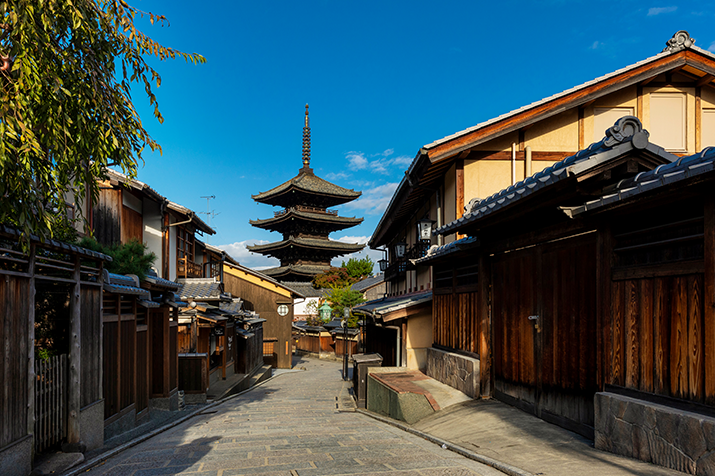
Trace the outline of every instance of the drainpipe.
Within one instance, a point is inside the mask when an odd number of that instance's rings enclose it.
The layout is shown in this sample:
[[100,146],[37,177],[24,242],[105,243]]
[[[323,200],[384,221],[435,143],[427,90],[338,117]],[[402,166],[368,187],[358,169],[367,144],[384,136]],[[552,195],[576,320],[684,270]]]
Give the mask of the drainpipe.
[[[437,228],[442,227],[442,217],[441,198],[440,189],[439,186],[436,190],[436,199],[437,221]],[[441,247],[443,239],[442,235],[438,234],[437,239],[437,245]]]
[[513,186],[516,182],[516,143],[512,143],[511,154],[511,180]]
[[525,178],[531,176],[532,174],[532,151],[531,146],[526,146],[525,149]]

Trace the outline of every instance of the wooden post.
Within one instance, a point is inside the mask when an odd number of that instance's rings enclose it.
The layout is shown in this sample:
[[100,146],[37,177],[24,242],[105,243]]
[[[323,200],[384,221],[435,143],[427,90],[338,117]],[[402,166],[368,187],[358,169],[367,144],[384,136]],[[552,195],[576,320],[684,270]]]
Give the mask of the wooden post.
[[479,285],[478,314],[480,323],[479,342],[480,372],[480,393],[482,397],[488,397],[492,395],[492,380],[491,376],[492,370],[492,329],[490,312],[489,297],[491,274],[488,258],[481,249],[479,252],[479,274],[478,279]]
[[[27,370],[28,383],[27,406],[27,434],[34,437],[35,413],[35,386],[36,380],[34,360],[35,330],[35,296],[36,292],[35,283],[35,266],[36,248],[34,244],[31,244],[28,266],[28,272],[30,276],[28,290],[28,313]],[[32,449],[32,457],[34,460],[34,450],[35,446],[33,442]]]
[[81,380],[81,318],[80,295],[80,258],[77,254],[74,258],[74,271],[73,275],[74,287],[70,296],[70,331],[69,366],[69,380],[67,388],[68,394],[67,402],[68,406],[67,425],[67,447],[62,450],[70,449],[70,451],[82,451],[80,428]]
[[699,153],[702,147],[702,105],[701,94],[702,88],[698,86],[695,91],[695,151],[692,152]]
[[96,358],[99,360],[98,366],[98,377],[99,397],[104,401],[103,375],[104,371],[103,362],[103,345],[104,347],[103,334],[104,323],[103,314],[103,298],[104,270],[103,268],[104,260],[100,259],[98,265],[99,272],[98,279],[100,284],[99,297],[99,314],[98,318],[99,322],[99,335],[98,337],[99,343],[98,347],[99,351]]
[[596,352],[597,366],[596,384],[598,391],[603,391],[606,383],[610,383],[611,359],[611,339],[612,333],[611,310],[611,282],[612,260],[612,241],[610,225],[606,223],[599,226],[597,239],[596,274],[596,297],[597,307],[596,311],[597,327],[597,348]]
[[703,332],[704,340],[703,344],[704,376],[704,404],[709,405],[715,404],[715,197],[711,192],[705,194],[704,201],[704,252],[703,319],[704,327]]
[[171,257],[170,248],[170,223],[169,214],[166,210],[164,217],[164,228],[162,240],[162,261],[163,279],[170,279],[170,255]]

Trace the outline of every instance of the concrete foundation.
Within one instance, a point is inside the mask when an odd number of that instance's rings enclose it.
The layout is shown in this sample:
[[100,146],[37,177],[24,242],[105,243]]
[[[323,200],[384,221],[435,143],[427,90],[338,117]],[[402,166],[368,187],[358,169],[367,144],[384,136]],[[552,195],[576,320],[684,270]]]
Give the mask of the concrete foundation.
[[179,410],[179,403],[178,390],[174,390],[168,397],[164,398],[153,398],[149,400],[149,408],[152,410],[175,411]]
[[595,395],[595,448],[649,462],[690,474],[705,475],[715,475],[715,418],[616,394],[604,392]]
[[28,435],[0,449],[0,474],[7,476],[27,476],[30,472],[32,468],[32,453],[33,439],[32,435]]
[[434,410],[425,395],[413,393],[399,393],[384,385],[369,374],[368,376],[367,397],[367,410],[412,424],[434,413]]
[[426,367],[425,374],[430,377],[451,387],[456,389],[469,396],[476,399],[480,394],[480,361],[477,359],[449,352],[434,348],[426,348]]
[[135,428],[136,424],[136,414],[135,410],[131,410],[104,427],[104,439],[108,440],[118,435]]
[[100,400],[85,407],[80,410],[80,431],[81,439],[86,446],[86,450],[90,451],[102,447],[104,443],[104,400]]

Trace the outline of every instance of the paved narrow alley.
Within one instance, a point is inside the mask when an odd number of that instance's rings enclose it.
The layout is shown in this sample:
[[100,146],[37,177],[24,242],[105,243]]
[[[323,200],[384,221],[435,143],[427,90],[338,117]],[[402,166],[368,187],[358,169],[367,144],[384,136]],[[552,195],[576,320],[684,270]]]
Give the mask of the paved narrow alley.
[[297,476],[387,474],[405,476],[498,476],[502,473],[360,413],[339,411],[337,401],[344,384],[341,378],[341,364],[336,362],[305,359],[297,361],[296,369],[306,369],[281,375],[242,395],[210,409],[180,425],[123,452],[84,474],[141,476],[183,474],[201,476],[276,475]]

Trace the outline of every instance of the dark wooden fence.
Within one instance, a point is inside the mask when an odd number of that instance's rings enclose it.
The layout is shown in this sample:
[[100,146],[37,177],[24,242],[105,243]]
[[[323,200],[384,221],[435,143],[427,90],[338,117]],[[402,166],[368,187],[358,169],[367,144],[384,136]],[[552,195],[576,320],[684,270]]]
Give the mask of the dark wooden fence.
[[435,292],[433,299],[433,333],[434,343],[447,348],[464,351],[476,354],[479,352],[477,339],[479,327],[478,308],[478,292],[473,292],[442,294]]
[[47,360],[35,360],[35,371],[37,378],[35,390],[35,450],[41,452],[63,441],[66,436],[67,400],[67,382],[68,374],[66,353],[51,357]]
[[205,353],[180,353],[178,356],[178,369],[179,389],[184,391],[187,394],[201,394],[207,391],[209,385],[208,380],[208,363],[207,365],[208,355]]
[[[264,357],[266,354],[266,342],[263,341],[263,329],[261,324],[252,328],[250,332],[253,336],[245,338],[237,334],[237,364],[235,368],[237,373],[242,373],[246,374],[251,372],[257,367],[263,365]],[[269,344],[275,344],[275,341],[267,343]],[[273,355],[273,348],[271,353],[269,356]]]
[[342,358],[345,352],[347,346],[348,354],[349,356],[358,353],[358,348],[359,344],[358,340],[357,335],[348,335],[347,341],[341,333],[337,333],[335,336],[335,356],[341,358]]

